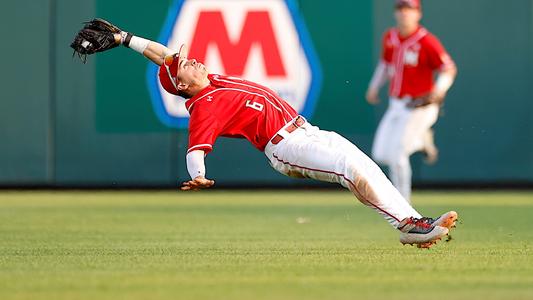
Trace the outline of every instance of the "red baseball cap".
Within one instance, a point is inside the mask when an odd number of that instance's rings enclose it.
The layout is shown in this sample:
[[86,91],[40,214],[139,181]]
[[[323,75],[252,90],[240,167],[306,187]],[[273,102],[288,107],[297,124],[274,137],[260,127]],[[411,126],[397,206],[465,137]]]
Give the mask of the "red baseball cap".
[[421,7],[421,1],[419,0],[395,0],[395,6],[396,8],[401,7],[408,7],[418,9],[422,8]]
[[188,53],[188,47],[183,43],[180,47],[179,52],[175,54],[166,56],[163,63],[160,67],[158,74],[160,82],[163,88],[168,92],[175,95],[180,95],[177,87],[179,82],[178,79],[179,64],[182,59],[187,59]]

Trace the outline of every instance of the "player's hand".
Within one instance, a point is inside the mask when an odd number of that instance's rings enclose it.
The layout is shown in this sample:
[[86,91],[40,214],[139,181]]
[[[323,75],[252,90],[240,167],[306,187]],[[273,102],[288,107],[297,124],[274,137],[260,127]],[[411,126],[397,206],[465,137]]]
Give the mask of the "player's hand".
[[377,89],[369,88],[367,91],[366,95],[366,99],[369,104],[375,105],[379,103],[380,101],[379,96],[379,92]]
[[117,40],[117,33],[120,37],[121,31],[118,27],[103,19],[96,18],[88,22],[85,22],[83,27],[76,35],[70,46],[74,49],[74,55],[77,54],[84,64],[85,63],[88,55],[94,54],[98,52],[102,52],[117,47],[120,43],[120,39]]
[[183,183],[181,187],[181,190],[187,191],[188,190],[199,190],[209,188],[215,184],[214,180],[209,180],[202,176],[197,176],[192,180],[184,182]]

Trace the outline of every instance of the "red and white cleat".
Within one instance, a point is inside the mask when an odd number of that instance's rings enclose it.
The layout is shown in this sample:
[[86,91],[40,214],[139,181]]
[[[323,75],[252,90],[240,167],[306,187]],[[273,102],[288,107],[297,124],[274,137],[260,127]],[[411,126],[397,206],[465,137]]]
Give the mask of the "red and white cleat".
[[400,237],[400,242],[403,244],[409,244],[413,245],[415,244],[420,248],[428,248],[430,247],[443,237],[447,235],[449,231],[448,228],[434,225],[430,222],[434,219],[428,218],[417,218],[409,217],[401,221],[398,228],[401,232]]
[[433,220],[432,224],[436,226],[446,227],[450,230],[456,227],[456,222],[458,218],[458,213],[454,211],[450,211]]
[[435,219],[427,217],[419,218],[414,218],[412,217],[402,220],[398,227],[398,229],[403,232],[400,235],[400,242],[404,244],[416,244],[418,248],[429,248],[445,236],[449,236],[447,241],[451,240],[449,233],[452,228],[455,228],[458,215],[455,211],[450,211]]

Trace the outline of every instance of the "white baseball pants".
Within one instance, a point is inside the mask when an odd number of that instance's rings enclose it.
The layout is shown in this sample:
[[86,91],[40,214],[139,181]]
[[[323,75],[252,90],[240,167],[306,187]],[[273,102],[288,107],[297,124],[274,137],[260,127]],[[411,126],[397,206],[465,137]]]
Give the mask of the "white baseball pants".
[[322,181],[338,183],[350,190],[364,204],[374,209],[386,219],[395,229],[401,220],[412,216],[418,218],[422,217],[401,195],[394,187],[375,163],[352,143],[337,133],[323,130],[307,122],[302,126],[291,133],[282,129],[277,133],[285,138],[277,144],[268,143],[265,149],[265,153],[272,167],[279,172],[287,176],[303,178],[310,178]]
[[439,109],[438,104],[433,104],[414,109],[407,107],[410,99],[401,99],[391,98],[386,112],[380,122],[374,139],[372,151],[372,158],[377,162],[388,166],[390,179],[394,185],[400,192],[405,199],[409,201],[411,194],[411,182],[412,172],[409,157],[414,153],[424,149],[424,136],[435,122],[437,121]]

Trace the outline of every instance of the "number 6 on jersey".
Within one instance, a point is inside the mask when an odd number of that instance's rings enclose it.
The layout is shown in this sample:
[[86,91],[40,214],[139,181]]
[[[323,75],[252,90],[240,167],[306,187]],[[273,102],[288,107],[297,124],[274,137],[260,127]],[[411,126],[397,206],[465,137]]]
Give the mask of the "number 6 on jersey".
[[249,107],[256,110],[261,112],[263,110],[264,106],[263,104],[256,102],[251,102],[251,100],[247,100],[246,103],[246,107]]

